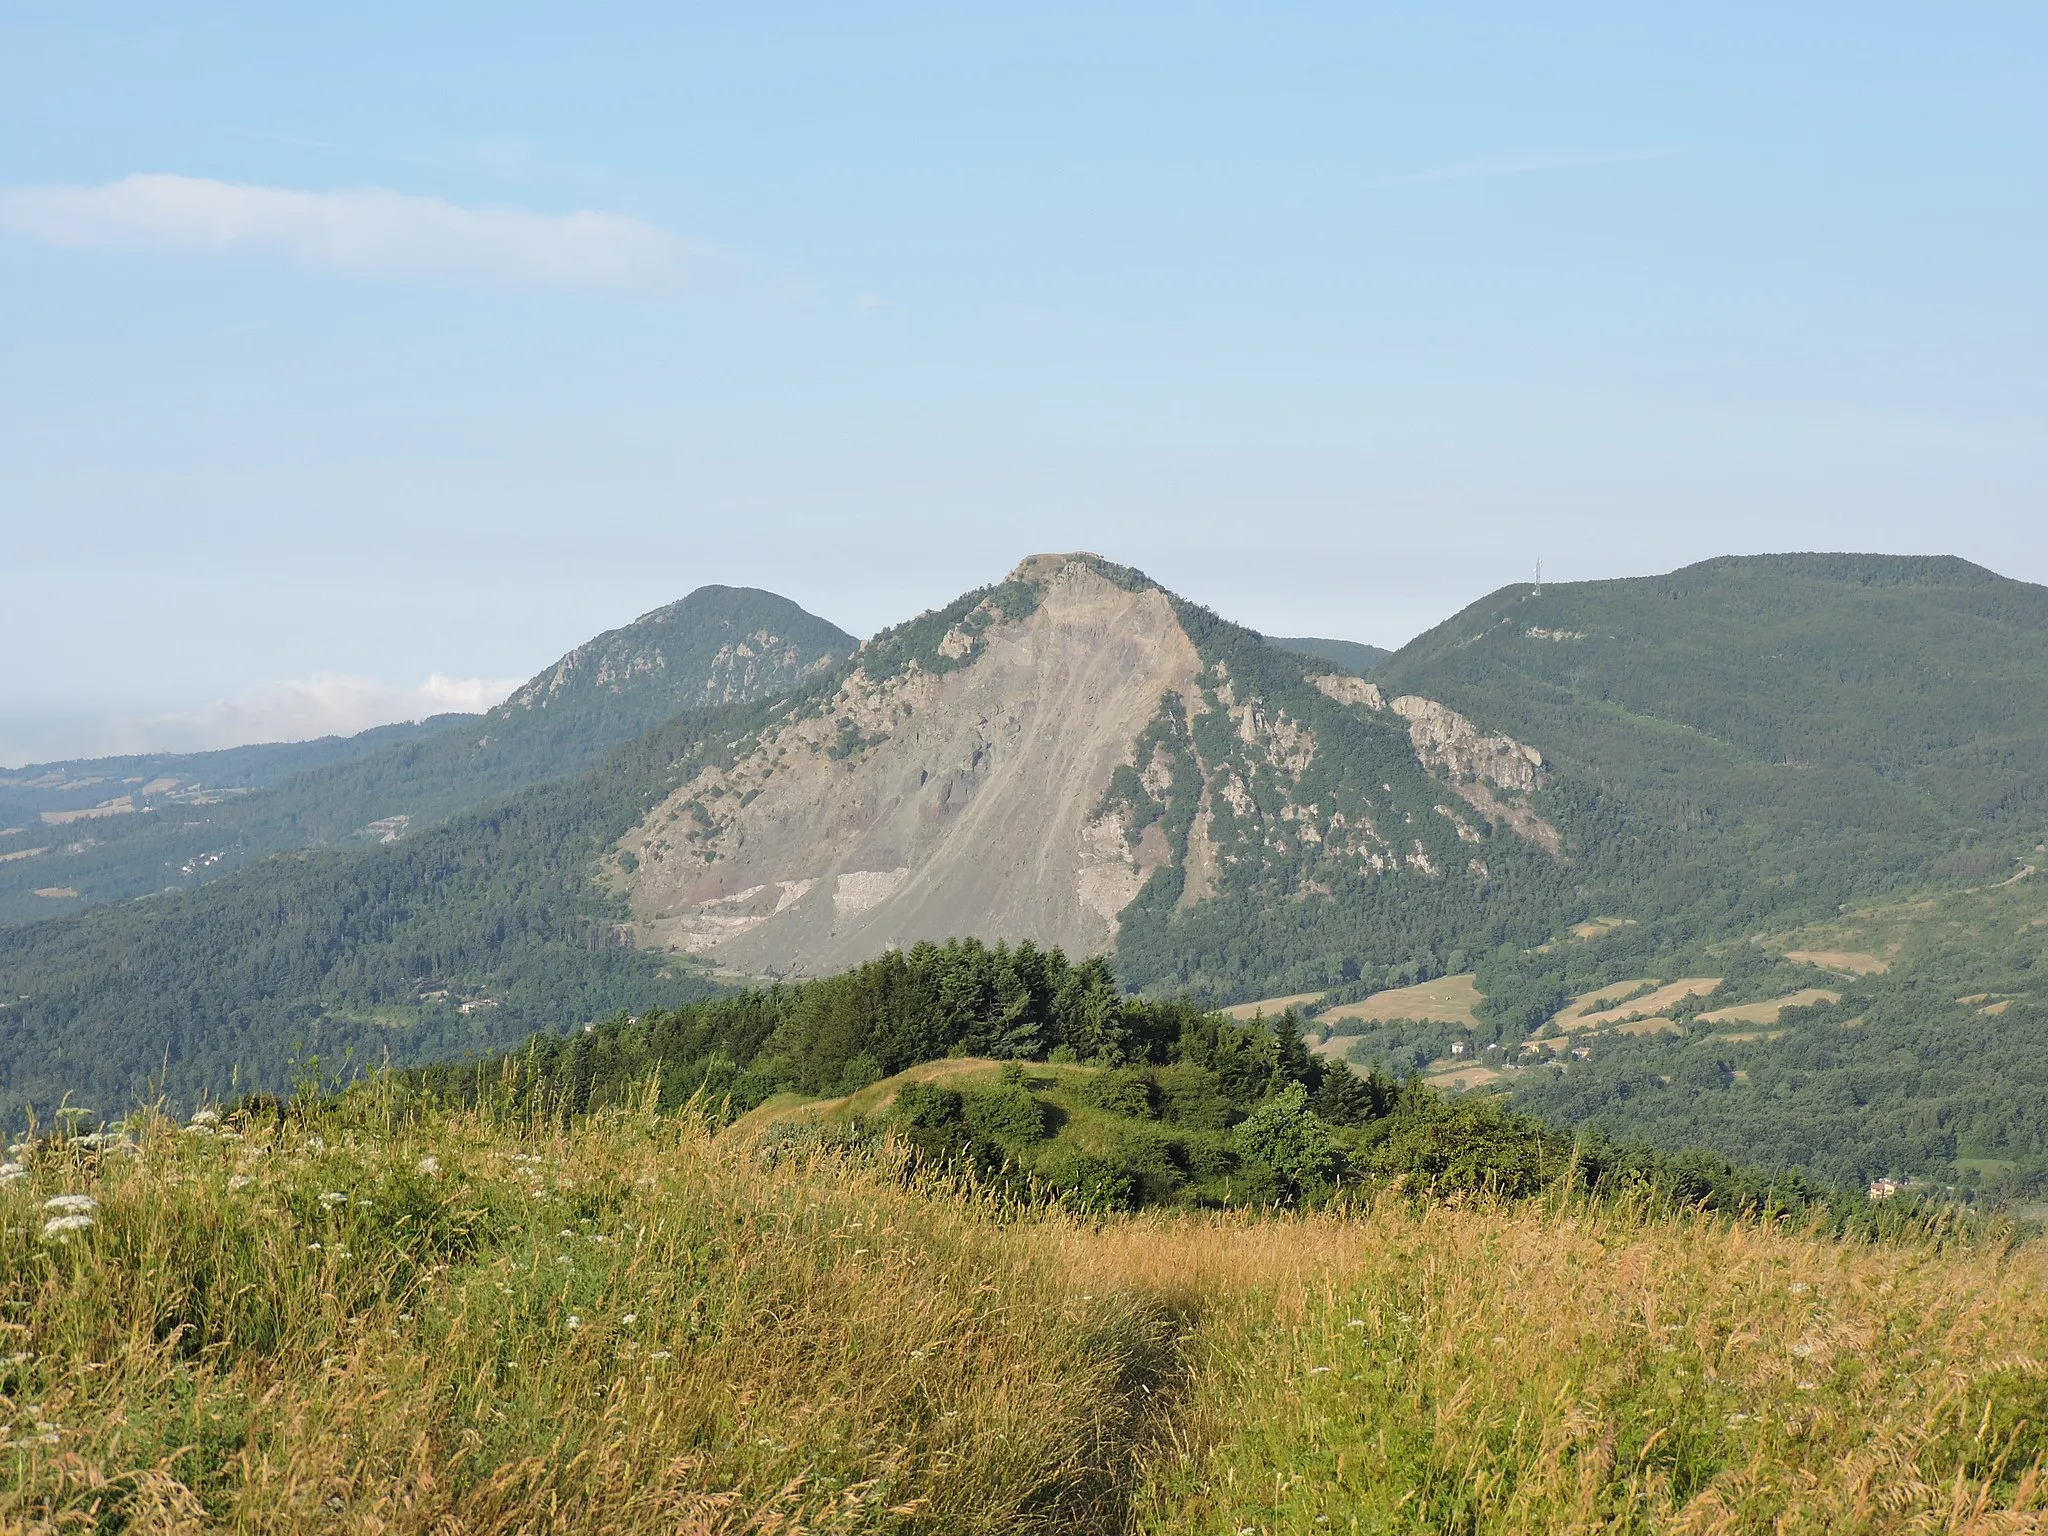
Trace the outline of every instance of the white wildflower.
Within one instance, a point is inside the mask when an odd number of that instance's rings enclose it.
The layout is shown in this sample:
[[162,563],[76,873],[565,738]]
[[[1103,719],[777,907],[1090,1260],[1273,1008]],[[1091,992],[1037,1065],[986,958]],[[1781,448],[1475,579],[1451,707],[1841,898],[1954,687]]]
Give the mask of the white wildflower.
[[212,1108],[203,1108],[194,1112],[190,1118],[190,1124],[194,1126],[216,1126],[220,1124],[221,1117],[218,1111]]
[[1802,1359],[1811,1357],[1816,1352],[1817,1346],[1808,1340],[1801,1340],[1790,1346],[1790,1352],[1795,1356]]
[[440,1173],[441,1169],[437,1156],[428,1154],[419,1159],[417,1168],[420,1173],[430,1176],[435,1176]]
[[324,1153],[327,1149],[327,1144],[322,1136],[316,1134],[309,1137],[306,1144],[307,1150],[317,1154]]
[[92,1196],[76,1193],[56,1195],[43,1202],[43,1210],[71,1214],[88,1214],[98,1209],[98,1203]]
[[17,1161],[0,1162],[0,1188],[4,1188],[27,1178],[27,1172],[24,1166]]
[[566,1320],[567,1327],[571,1330],[579,1330],[583,1325],[580,1316],[572,1314]]
[[1805,1282],[1794,1282],[1788,1288],[1789,1293],[1796,1295],[1809,1293],[1811,1287]]
[[1332,1373],[1333,1368],[1326,1366],[1315,1366],[1310,1369],[1309,1374],[1312,1376],[1318,1376]]
[[345,1193],[337,1191],[326,1191],[319,1196],[319,1201],[322,1206],[330,1208],[347,1203],[348,1198]]
[[250,1176],[242,1174],[234,1174],[227,1180],[227,1188],[231,1191],[237,1191],[250,1185],[253,1181]]
[[1345,1326],[1348,1328],[1362,1328],[1366,1326],[1365,1320],[1358,1318],[1351,1318]]
[[637,1321],[637,1315],[633,1313],[627,1313],[622,1316],[621,1321],[622,1325],[627,1326],[633,1326]]
[[672,1358],[671,1352],[664,1350],[658,1350],[650,1353],[647,1358],[652,1361],[666,1361]]
[[45,1222],[41,1233],[45,1239],[64,1239],[73,1233],[87,1230],[94,1225],[93,1216],[80,1213],[53,1217]]

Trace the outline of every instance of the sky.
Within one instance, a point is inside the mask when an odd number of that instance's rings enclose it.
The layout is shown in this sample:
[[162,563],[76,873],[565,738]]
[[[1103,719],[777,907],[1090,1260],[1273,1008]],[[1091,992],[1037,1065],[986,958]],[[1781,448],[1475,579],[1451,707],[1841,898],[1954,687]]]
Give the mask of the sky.
[[1261,631],[1398,643],[1542,562],[1549,581],[1650,573],[1719,554],[1810,548],[1957,553],[2019,578],[2048,582],[2048,7],[2032,4],[824,6],[118,5],[0,1],[0,762],[301,736],[488,702],[571,646],[710,581],[772,588],[861,635],[996,579],[1032,551],[1091,548]]

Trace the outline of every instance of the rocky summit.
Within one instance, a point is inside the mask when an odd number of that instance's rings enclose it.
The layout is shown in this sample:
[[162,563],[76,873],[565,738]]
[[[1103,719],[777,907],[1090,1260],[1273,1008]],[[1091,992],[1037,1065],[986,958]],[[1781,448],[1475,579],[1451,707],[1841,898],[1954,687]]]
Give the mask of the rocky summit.
[[1555,853],[1558,835],[1528,804],[1544,773],[1541,749],[1480,730],[1441,703],[1382,691],[1316,657],[1282,650],[1091,554],[1028,558],[1005,581],[867,644],[834,690],[781,711],[668,795],[617,846],[638,943],[709,957],[726,969],[756,974],[821,973],[921,940],[968,934],[1094,952],[1114,946],[1127,914],[1146,897],[1183,912],[1235,882],[1271,884],[1300,899],[1330,892],[1332,878],[1406,875],[1484,881],[1490,843],[1506,834]]

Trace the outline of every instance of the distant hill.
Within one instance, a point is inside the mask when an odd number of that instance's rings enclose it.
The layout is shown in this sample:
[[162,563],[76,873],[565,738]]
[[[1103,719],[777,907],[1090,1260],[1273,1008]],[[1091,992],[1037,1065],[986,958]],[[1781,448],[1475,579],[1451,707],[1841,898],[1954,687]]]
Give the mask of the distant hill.
[[401,722],[375,727],[347,737],[331,736],[300,742],[255,744],[193,753],[151,753],[43,762],[0,772],[0,828],[42,822],[42,812],[69,813],[77,820],[98,819],[82,814],[104,809],[122,797],[150,799],[177,794],[241,794],[272,786],[293,774],[353,760],[399,743],[416,740],[480,718],[474,714],[447,713],[416,722]]
[[1320,659],[1360,677],[1369,676],[1374,668],[1394,653],[1384,648],[1356,641],[1308,637],[1284,638],[1267,636],[1267,643],[1279,648]]
[[1421,693],[1542,748],[1556,773],[1545,803],[1585,884],[1613,909],[1644,916],[1705,905],[1720,923],[1822,911],[1889,889],[1902,878],[1973,877],[2009,870],[2011,856],[2048,829],[2048,590],[1949,557],[1797,554],[1712,560],[1658,577],[1501,589],[1400,649],[1375,675],[1388,690]]
[[443,717],[418,726],[383,727],[346,740],[42,766],[0,778],[0,826],[16,829],[0,839],[0,923],[31,921],[97,902],[126,899],[202,883],[280,851],[391,842],[466,808],[502,798],[528,785],[580,772],[612,749],[678,713],[785,692],[853,650],[854,638],[774,593],[711,585],[578,647],[484,716]]

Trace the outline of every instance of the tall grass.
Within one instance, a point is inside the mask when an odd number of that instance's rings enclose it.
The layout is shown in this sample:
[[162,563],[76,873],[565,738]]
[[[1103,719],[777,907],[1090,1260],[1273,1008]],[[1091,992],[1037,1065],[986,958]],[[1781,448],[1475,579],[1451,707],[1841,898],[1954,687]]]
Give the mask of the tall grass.
[[[929,1199],[883,1170],[852,1175],[832,1164],[788,1163],[766,1171],[735,1138],[719,1144],[693,1122],[620,1113],[561,1134],[454,1116],[387,1130],[373,1124],[191,1132],[147,1124],[132,1155],[45,1147],[6,1198],[0,1272],[7,1339],[0,1416],[9,1426],[0,1509],[9,1521],[157,1530],[579,1531],[938,1529],[993,1532],[1106,1528],[1116,1524],[1138,1397],[1128,1388],[1158,1336],[1140,1309],[1110,1294],[1086,1303],[959,1201]],[[90,1231],[44,1240],[41,1201],[74,1190],[99,1200]]]
[[2048,1529],[2048,1284],[2039,1247],[2010,1252],[1922,1243],[1854,1244],[1735,1222],[1657,1218],[1613,1206],[1419,1204],[1391,1197],[1363,1217],[1268,1221],[1143,1218],[1095,1231],[1050,1227],[1038,1235],[1078,1283],[1162,1299],[1188,1320],[1179,1343],[1188,1365],[1175,1415],[1138,1479],[1138,1524],[1156,1532],[1332,1531],[1988,1532]]
[[[758,1141],[639,1106],[564,1127],[466,1112],[402,1115],[370,1093],[286,1122],[138,1126],[132,1146],[40,1141],[0,1195],[0,1526],[19,1530],[495,1532],[854,1531],[1991,1531],[2042,1529],[2048,1302],[2038,1249],[1843,1243],[1751,1226],[1553,1203],[1430,1205],[1395,1196],[1352,1216],[1080,1219],[1005,1211],[921,1183],[889,1158],[765,1157]],[[90,1225],[44,1232],[65,1194],[91,1197]]]

